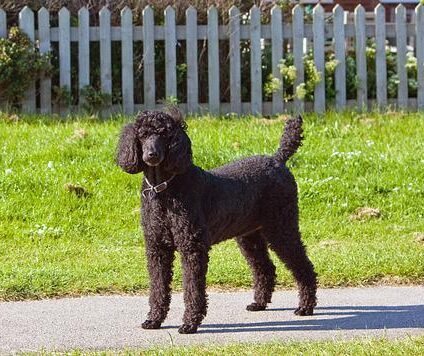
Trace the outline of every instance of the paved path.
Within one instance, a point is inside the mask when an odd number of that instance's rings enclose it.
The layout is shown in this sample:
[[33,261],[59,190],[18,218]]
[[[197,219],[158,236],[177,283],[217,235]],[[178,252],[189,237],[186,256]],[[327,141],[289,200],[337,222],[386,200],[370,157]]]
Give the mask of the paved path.
[[377,288],[321,289],[318,294],[319,304],[313,317],[298,317],[292,314],[298,300],[295,291],[282,291],[274,294],[273,301],[268,310],[259,312],[245,312],[245,305],[251,301],[252,293],[248,292],[222,293],[209,293],[209,313],[198,333],[194,335],[180,335],[177,331],[183,311],[181,294],[174,294],[170,313],[161,330],[143,330],[140,326],[148,310],[146,296],[102,296],[23,302],[8,302],[0,303],[0,354],[21,351],[87,349],[118,349],[136,347],[144,348],[159,345],[166,346],[205,343],[263,342],[269,340],[313,340],[370,336],[394,338],[409,335],[424,335],[424,287],[381,287]]

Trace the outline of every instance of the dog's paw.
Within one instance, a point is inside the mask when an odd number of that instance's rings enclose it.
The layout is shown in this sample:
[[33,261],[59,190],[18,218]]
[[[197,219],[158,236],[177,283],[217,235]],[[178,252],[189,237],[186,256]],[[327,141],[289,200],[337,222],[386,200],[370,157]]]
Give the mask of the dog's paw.
[[150,320],[146,320],[146,321],[142,323],[142,328],[145,329],[159,329],[161,325],[161,322],[157,321]]
[[193,334],[197,332],[198,325],[194,324],[183,324],[178,330],[179,333],[182,334]]
[[300,316],[309,316],[313,315],[313,307],[300,307],[295,310],[294,314]]
[[246,310],[249,311],[262,311],[266,309],[266,305],[262,305],[257,303],[252,303],[248,305],[247,304]]

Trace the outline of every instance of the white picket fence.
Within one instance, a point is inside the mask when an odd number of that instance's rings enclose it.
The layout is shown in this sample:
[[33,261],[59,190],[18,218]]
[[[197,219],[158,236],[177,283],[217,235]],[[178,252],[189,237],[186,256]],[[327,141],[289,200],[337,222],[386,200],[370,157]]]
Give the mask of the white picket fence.
[[[165,40],[165,57],[166,97],[178,97],[176,48],[178,41],[187,45],[187,103],[180,104],[183,111],[194,113],[209,112],[213,114],[235,113],[274,114],[290,110],[295,111],[311,110],[322,112],[330,107],[325,98],[325,85],[323,81],[315,88],[314,103],[305,103],[300,98],[288,103],[283,100],[281,90],[272,94],[272,102],[263,102],[262,53],[262,41],[267,40],[272,42],[272,72],[275,77],[281,79],[279,64],[283,54],[283,39],[290,39],[297,72],[296,86],[304,81],[303,59],[305,39],[312,43],[315,63],[320,72],[324,71],[326,41],[331,40],[338,63],[335,74],[336,108],[340,110],[353,105],[362,110],[375,104],[382,107],[392,104],[402,109],[424,109],[424,5],[416,6],[414,23],[407,23],[405,6],[399,5],[396,9],[396,23],[385,23],[385,8],[380,4],[375,9],[374,23],[365,23],[365,9],[359,4],[354,13],[354,23],[346,23],[346,14],[339,5],[334,7],[332,21],[326,21],[324,10],[319,4],[313,9],[313,24],[304,23],[304,8],[298,5],[293,10],[292,23],[284,23],[282,11],[277,5],[271,11],[271,22],[266,24],[261,24],[261,10],[255,6],[251,9],[248,24],[241,23],[240,11],[235,6],[229,10],[229,24],[219,25],[217,8],[211,7],[208,11],[207,25],[197,25],[197,10],[191,7],[186,11],[186,25],[176,25],[175,11],[171,6],[166,9],[164,15],[164,26],[155,26],[153,8],[147,7],[142,11],[142,26],[134,26],[132,10],[127,7],[121,11],[121,27],[111,27],[110,12],[105,6],[99,13],[99,27],[89,27],[89,11],[83,7],[78,14],[78,26],[70,26],[70,12],[65,8],[60,9],[58,27],[50,27],[49,12],[44,8],[38,11],[38,29],[34,27],[35,13],[26,6],[19,14],[20,28],[27,33],[32,40],[38,40],[41,53],[50,51],[52,42],[59,42],[60,86],[71,88],[71,42],[78,42],[78,86],[82,88],[90,83],[90,42],[100,42],[100,57],[101,91],[112,94],[112,41],[122,41],[122,105],[111,107],[110,112],[121,110],[129,115],[139,110],[158,108],[161,98],[156,97],[155,70],[164,70],[155,66],[154,41]],[[51,79],[42,79],[39,86],[39,100],[37,105],[35,82],[27,92],[22,107],[24,111],[47,113],[52,111],[51,90]],[[397,71],[399,82],[397,99],[393,102],[387,100],[386,40],[394,37],[397,47]],[[351,101],[346,100],[346,41],[353,38],[355,45],[358,83],[357,100]],[[133,45],[135,41],[143,41],[144,91],[144,103],[134,103]],[[241,67],[240,44],[244,40],[250,40],[251,69],[251,102],[241,102]],[[376,101],[369,101],[367,91],[366,38],[376,38],[376,52],[377,96]],[[219,41],[229,41],[230,102],[220,102],[220,82]],[[199,103],[198,64],[198,45],[199,40],[207,40],[208,58],[208,103]],[[415,38],[415,53],[418,64],[418,98],[409,98],[406,66],[407,38]],[[0,9],[0,37],[7,34],[6,13]],[[65,112],[79,108],[67,108]]]

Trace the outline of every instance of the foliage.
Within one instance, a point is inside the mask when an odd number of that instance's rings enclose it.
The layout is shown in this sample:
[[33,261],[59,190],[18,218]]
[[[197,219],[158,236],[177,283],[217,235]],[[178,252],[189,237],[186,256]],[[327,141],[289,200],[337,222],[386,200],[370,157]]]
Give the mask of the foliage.
[[[281,61],[280,68],[281,75],[283,79],[283,83],[277,78],[270,75],[264,87],[265,93],[269,94],[278,90],[283,86],[283,97],[286,101],[291,100],[295,97],[309,101],[313,100],[315,87],[322,79],[322,73],[318,71],[314,63],[313,52],[309,51],[303,58],[305,77],[305,81],[295,88],[293,87],[297,77],[297,71],[294,65],[293,53],[287,53]],[[388,98],[396,98],[399,81],[397,73],[397,55],[396,50],[387,45],[386,50],[387,76],[387,92]],[[334,78],[335,71],[339,63],[335,58],[334,51],[330,50],[326,52],[324,77],[325,81],[326,95],[326,100],[330,102],[334,101],[336,94]],[[375,43],[369,40],[366,49],[368,98],[376,98],[376,51]],[[346,58],[346,84],[347,98],[352,99],[356,98],[356,92],[358,85],[356,66],[355,51],[348,51]],[[412,51],[408,52],[406,65],[408,80],[408,89],[409,97],[416,97],[418,84],[417,77],[417,60]]]
[[27,90],[35,78],[50,74],[51,69],[50,60],[50,54],[41,54],[36,47],[30,40],[27,35],[22,32],[18,27],[12,27],[7,38],[0,38],[0,97],[4,98],[9,104],[14,105],[24,97],[25,90]]
[[[303,60],[304,64],[304,82],[295,87],[295,83],[298,75],[297,70],[294,64],[294,58],[293,53],[287,53],[284,59],[281,60],[280,71],[282,78],[284,91],[283,92],[283,97],[286,102],[295,98],[304,99],[308,101],[312,100],[315,87],[322,79],[322,74],[318,71],[313,59],[313,52],[310,50]],[[264,89],[268,94],[281,88],[282,83],[271,75]],[[327,66],[328,68],[328,73],[334,72],[334,62],[328,62],[326,69],[326,76],[327,74]]]
[[104,108],[109,104],[110,104],[112,99],[112,95],[108,94],[96,89],[92,86],[85,86],[80,92],[83,103],[82,107],[88,114],[95,115],[99,115]]
[[66,107],[72,104],[72,94],[68,86],[53,86],[53,104],[58,107]]

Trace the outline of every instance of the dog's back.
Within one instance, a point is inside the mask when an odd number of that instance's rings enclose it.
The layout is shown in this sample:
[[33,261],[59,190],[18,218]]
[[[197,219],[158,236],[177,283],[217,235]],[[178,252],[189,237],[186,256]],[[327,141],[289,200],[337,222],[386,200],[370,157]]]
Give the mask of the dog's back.
[[297,187],[294,177],[285,165],[286,161],[293,155],[301,144],[302,135],[302,118],[298,117],[288,121],[281,139],[279,147],[275,155],[271,156],[264,155],[247,157],[216,168],[210,171],[207,197],[205,197],[205,202],[208,206],[207,210],[213,209],[214,213],[209,215],[212,237],[212,242],[215,243],[227,238],[238,235],[262,225],[264,219],[269,219],[269,216],[289,206],[293,208],[297,206]]

